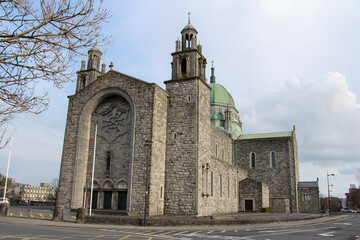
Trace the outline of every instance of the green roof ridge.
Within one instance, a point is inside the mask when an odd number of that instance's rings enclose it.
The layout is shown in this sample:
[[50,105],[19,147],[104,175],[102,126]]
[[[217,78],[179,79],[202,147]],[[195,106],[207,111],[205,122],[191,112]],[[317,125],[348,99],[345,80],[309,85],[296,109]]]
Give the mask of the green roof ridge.
[[292,131],[287,131],[285,132],[276,132],[266,133],[248,134],[241,134],[238,138],[239,140],[252,139],[270,138],[290,137],[291,137],[293,133]]

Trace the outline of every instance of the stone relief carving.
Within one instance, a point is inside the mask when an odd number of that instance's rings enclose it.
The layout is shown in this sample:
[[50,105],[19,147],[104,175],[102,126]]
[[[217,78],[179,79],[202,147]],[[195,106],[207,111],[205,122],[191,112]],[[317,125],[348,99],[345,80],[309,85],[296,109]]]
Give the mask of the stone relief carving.
[[104,110],[100,112],[100,128],[99,135],[102,136],[110,143],[117,139],[119,136],[127,132],[128,123],[129,107],[120,105],[115,103],[113,103],[108,106],[104,106],[102,107]]
[[106,189],[112,188],[113,187],[111,183],[112,182],[108,182],[108,181],[104,183],[103,187]]
[[117,184],[117,188],[122,189],[127,189],[128,187],[126,182],[125,181],[121,181]]

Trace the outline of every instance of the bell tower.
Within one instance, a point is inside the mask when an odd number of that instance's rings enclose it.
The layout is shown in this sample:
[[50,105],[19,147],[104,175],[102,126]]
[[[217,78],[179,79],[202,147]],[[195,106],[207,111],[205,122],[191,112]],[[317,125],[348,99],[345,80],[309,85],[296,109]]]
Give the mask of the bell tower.
[[172,80],[187,78],[192,77],[200,77],[205,82],[206,58],[202,54],[202,47],[199,43],[197,46],[197,31],[191,23],[190,20],[190,12],[189,14],[188,23],[181,32],[181,43],[179,39],[176,42],[175,52],[171,54],[173,55],[172,67]]
[[81,61],[81,67],[80,71],[77,72],[78,77],[77,78],[77,85],[76,92],[77,92],[84,88],[89,84],[97,79],[97,77],[105,73],[105,63],[102,64],[101,71],[100,70],[100,65],[102,54],[101,50],[100,49],[96,43],[88,52],[88,57],[87,68],[86,65],[86,61],[84,60]]
[[176,41],[175,52],[172,53],[172,74],[171,79],[165,82],[167,91],[169,95],[169,103],[167,119],[167,138],[166,142],[167,148],[166,154],[165,177],[165,197],[164,214],[198,215],[199,211],[199,201],[202,201],[201,189],[198,185],[202,169],[210,159],[210,143],[206,138],[207,134],[211,132],[210,125],[210,88],[207,83],[205,78],[206,60],[202,53],[202,48],[200,44],[197,45],[197,31],[190,22],[190,14],[187,25],[181,30],[181,38]]

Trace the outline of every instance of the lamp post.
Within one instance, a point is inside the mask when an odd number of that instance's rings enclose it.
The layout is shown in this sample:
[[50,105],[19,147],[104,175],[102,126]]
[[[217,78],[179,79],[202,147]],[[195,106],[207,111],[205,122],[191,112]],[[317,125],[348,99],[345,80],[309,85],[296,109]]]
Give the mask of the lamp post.
[[327,178],[328,192],[328,203],[329,213],[331,217],[331,209],[330,202],[331,204],[330,199],[330,189],[329,180],[329,176],[335,176],[335,174],[329,174],[327,171]]
[[146,163],[145,180],[145,202],[144,217],[144,221],[143,225],[146,226],[146,218],[148,207],[149,189],[149,172],[148,174],[149,168],[149,163],[150,153],[152,141],[153,140],[146,140],[145,142],[145,146],[148,146],[148,157],[146,159]]

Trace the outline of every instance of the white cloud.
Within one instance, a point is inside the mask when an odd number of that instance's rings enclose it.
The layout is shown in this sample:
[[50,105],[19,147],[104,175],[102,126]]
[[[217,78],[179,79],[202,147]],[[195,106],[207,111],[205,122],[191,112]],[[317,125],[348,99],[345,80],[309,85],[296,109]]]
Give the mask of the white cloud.
[[[319,77],[311,79],[291,79],[280,87],[270,89],[266,95],[261,96],[252,103],[255,109],[250,109],[243,105],[245,101],[238,101],[238,106],[243,123],[245,133],[281,131],[290,131],[292,124],[295,124],[299,150],[299,160],[302,166],[318,166],[314,169],[322,169],[323,171],[330,168],[339,173],[343,173],[347,172],[348,176],[355,176],[356,170],[359,167],[360,149],[360,105],[357,101],[355,94],[350,91],[346,77],[339,73],[329,72]],[[299,171],[307,171],[315,168],[301,167]],[[348,187],[348,184],[356,180],[352,177],[352,181],[341,184]],[[313,171],[315,178],[317,173]]]

